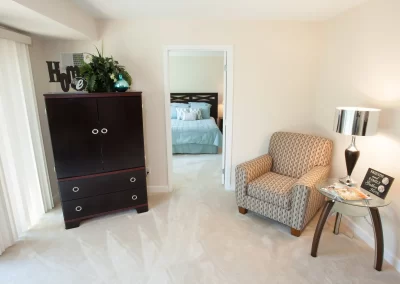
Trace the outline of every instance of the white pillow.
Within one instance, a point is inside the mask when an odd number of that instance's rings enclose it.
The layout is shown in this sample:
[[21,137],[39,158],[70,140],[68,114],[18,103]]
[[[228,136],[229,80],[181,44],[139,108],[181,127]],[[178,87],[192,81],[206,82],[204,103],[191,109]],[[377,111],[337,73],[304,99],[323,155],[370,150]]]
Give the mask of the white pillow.
[[197,118],[197,114],[193,112],[184,112],[182,118],[183,121],[195,121]]
[[184,108],[176,108],[177,115],[177,119],[179,120],[183,120],[183,114],[188,113],[194,113],[196,115],[196,119],[201,120],[202,118],[201,111],[200,109]]
[[197,120],[199,120],[203,119],[202,116],[201,109],[191,108],[190,109],[190,113],[195,113],[196,115]]
[[179,107],[176,108],[177,118],[178,120],[182,120],[183,114],[185,113],[189,113],[190,111],[190,109],[188,108],[177,108]]

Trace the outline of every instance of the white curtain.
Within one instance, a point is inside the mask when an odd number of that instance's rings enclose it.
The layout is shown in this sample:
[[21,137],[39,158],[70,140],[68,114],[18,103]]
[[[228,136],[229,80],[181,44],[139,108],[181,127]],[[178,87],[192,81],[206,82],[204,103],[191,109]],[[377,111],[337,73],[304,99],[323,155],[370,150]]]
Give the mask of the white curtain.
[[0,254],[8,247],[12,245],[23,233],[36,223],[44,213],[52,208],[53,204],[44,151],[40,128],[28,49],[27,45],[0,38]]

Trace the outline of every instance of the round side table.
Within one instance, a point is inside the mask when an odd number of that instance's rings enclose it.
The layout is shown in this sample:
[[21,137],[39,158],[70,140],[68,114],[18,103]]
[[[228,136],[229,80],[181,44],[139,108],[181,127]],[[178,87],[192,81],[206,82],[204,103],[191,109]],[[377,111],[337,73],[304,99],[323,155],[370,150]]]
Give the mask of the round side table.
[[335,224],[334,233],[338,235],[342,214],[353,216],[355,216],[348,212],[351,210],[344,209],[348,206],[362,207],[368,210],[373,224],[375,239],[375,256],[374,267],[377,271],[381,271],[382,267],[384,251],[384,242],[381,219],[378,208],[389,205],[391,201],[379,198],[362,189],[361,190],[372,199],[367,200],[351,201],[340,199],[330,194],[323,189],[330,185],[337,184],[344,185],[340,183],[338,179],[330,179],[317,185],[317,188],[320,193],[326,197],[326,200],[314,234],[311,252],[311,256],[317,257],[317,253],[320,239],[322,232],[324,226],[333,206],[337,203],[341,205],[335,210],[337,211]]

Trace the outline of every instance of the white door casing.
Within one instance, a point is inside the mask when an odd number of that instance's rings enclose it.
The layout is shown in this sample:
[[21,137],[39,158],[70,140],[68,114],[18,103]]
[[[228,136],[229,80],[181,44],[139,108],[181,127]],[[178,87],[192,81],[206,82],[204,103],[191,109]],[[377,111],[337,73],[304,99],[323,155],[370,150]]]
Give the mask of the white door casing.
[[224,59],[226,68],[224,75],[224,80],[226,80],[226,84],[224,84],[224,98],[223,133],[223,151],[222,155],[223,159],[222,163],[224,170],[223,178],[224,180],[225,189],[231,190],[232,160],[232,134],[233,126],[232,122],[233,98],[233,46],[208,46],[186,45],[181,46],[168,46],[164,47],[164,81],[165,103],[165,124],[166,142],[167,164],[168,190],[173,192],[172,183],[172,175],[173,170],[172,165],[172,140],[170,114],[170,98],[169,75],[169,52],[174,51],[221,51],[225,53]]
[[224,65],[223,70],[224,74],[223,79],[223,92],[224,96],[223,105],[223,126],[222,130],[223,134],[223,138],[222,157],[222,184],[225,184],[225,160],[226,160],[225,156],[226,150],[225,152],[226,144],[226,140],[225,121],[226,113],[227,107],[226,109],[227,101],[227,68],[228,70],[227,61],[227,53],[225,50],[224,55]]

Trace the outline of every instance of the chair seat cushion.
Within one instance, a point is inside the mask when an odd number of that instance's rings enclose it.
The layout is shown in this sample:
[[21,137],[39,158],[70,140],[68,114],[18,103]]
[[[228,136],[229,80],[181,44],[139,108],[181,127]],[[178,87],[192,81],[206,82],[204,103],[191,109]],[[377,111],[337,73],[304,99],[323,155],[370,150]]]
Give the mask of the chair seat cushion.
[[248,185],[247,192],[249,196],[256,198],[262,201],[267,202],[286,209],[290,209],[291,204],[292,188],[294,184],[298,179],[293,178],[271,172],[269,172],[252,181]]

